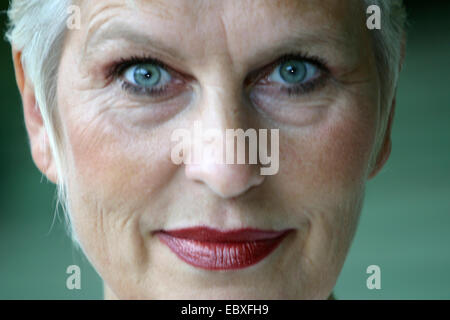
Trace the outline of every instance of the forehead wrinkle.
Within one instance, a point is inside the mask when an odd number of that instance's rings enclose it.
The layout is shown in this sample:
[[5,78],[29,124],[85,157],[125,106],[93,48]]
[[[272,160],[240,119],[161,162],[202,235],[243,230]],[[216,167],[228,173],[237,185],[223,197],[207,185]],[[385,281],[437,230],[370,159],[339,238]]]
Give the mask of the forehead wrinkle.
[[111,21],[110,23],[106,23],[104,27],[95,31],[87,40],[85,44],[85,52],[87,57],[91,51],[105,43],[112,40],[121,40],[137,46],[140,48],[150,48],[156,51],[160,51],[167,55],[179,60],[182,61],[183,59],[175,48],[170,47],[161,40],[151,35],[138,30],[132,26],[123,23],[119,23],[116,21]]
[[[231,41],[237,36],[242,40],[239,50],[251,60],[258,57],[262,58],[276,54],[273,49],[309,49],[309,48],[348,52],[355,48],[357,41],[355,26],[351,21],[364,19],[363,13],[357,17],[353,16],[359,8],[350,8],[341,1],[324,1],[319,8],[316,0],[278,1],[261,1],[254,2],[246,1],[241,7],[237,17],[233,6],[224,5],[225,9],[225,25],[229,27],[228,32],[228,41],[235,46],[238,42]],[[345,17],[352,17],[352,19],[341,19]],[[238,20],[245,16],[245,20]]]
[[[307,0],[290,2],[279,0],[275,2],[267,1],[247,2],[241,7],[239,16],[234,12],[233,7],[227,6],[231,2],[211,3],[202,1],[186,2],[181,2],[184,6],[175,6],[175,1],[167,5],[156,0],[124,0],[120,2],[109,3],[109,7],[101,6],[95,6],[90,16],[89,26],[86,33],[85,52],[101,41],[118,39],[137,44],[145,50],[150,47],[172,56],[177,60],[185,61],[190,54],[187,50],[180,50],[170,46],[170,38],[156,33],[153,40],[151,34],[142,28],[133,27],[132,23],[126,23],[131,19],[123,20],[115,19],[128,8],[132,14],[136,9],[124,4],[131,2],[145,3],[145,14],[151,14],[162,20],[155,12],[168,12],[169,8],[177,15],[182,8],[181,16],[186,16],[195,13],[199,15],[191,29],[191,34],[181,38],[175,43],[182,44],[189,36],[196,37],[205,44],[199,47],[196,55],[211,56],[218,54],[224,58],[222,62],[240,69],[241,64],[237,59],[243,60],[244,64],[242,72],[248,71],[247,63],[253,67],[276,55],[290,51],[301,50],[308,54],[310,49],[315,52],[322,50],[340,51],[355,55],[355,38],[349,33],[354,33],[347,24],[333,27],[332,22],[337,18],[333,16],[329,24],[307,24],[311,18],[312,2]],[[271,11],[270,6],[274,10],[281,10],[282,16],[277,18],[269,15],[269,21],[275,19],[287,19],[284,24],[279,24],[280,28],[287,32],[276,32],[274,27],[270,28],[264,17],[267,10]],[[327,1],[324,10],[314,10],[313,16],[321,14],[322,18],[344,9],[345,5]],[[239,49],[239,56],[233,56],[236,51],[231,49],[237,45]],[[264,33],[268,33],[268,41],[261,41],[256,38],[264,38]],[[256,24],[250,21],[262,21],[262,26],[254,28]],[[238,19],[246,16],[249,18],[242,21]],[[187,55],[183,60],[180,54]],[[206,39],[213,34],[213,39]],[[241,43],[235,41],[237,36]],[[246,39],[245,33],[250,37]],[[294,11],[300,13],[294,15]],[[102,14],[106,10],[110,11]]]
[[[160,19],[173,20],[176,14],[181,14],[184,12],[183,8],[177,5],[176,1],[170,0],[171,1],[157,0],[126,0],[128,4],[131,3],[134,9],[138,9],[146,13],[149,12],[153,15],[159,17]],[[145,3],[145,5],[142,4]],[[151,4],[151,6],[148,5]]]
[[[111,20],[111,18],[118,15],[117,11],[114,15],[114,9],[119,9],[123,8],[123,3],[120,4],[116,2],[111,4],[111,1],[105,9],[105,5],[107,3],[102,1],[100,6],[94,6],[94,10],[88,15],[87,21],[82,24],[87,26],[87,27],[83,35],[84,37],[84,44],[82,47],[82,53],[86,53],[90,43],[91,43],[92,39],[95,39],[95,35],[99,32],[108,20]],[[89,12],[91,7],[86,4],[82,10]],[[108,14],[104,13],[107,12]]]
[[[139,45],[145,49],[149,47],[163,51],[176,58],[182,60],[177,50],[165,45],[163,39],[153,38],[143,30],[126,24],[131,19],[120,20],[120,16],[123,16],[123,12],[127,9],[139,19],[138,15],[145,15],[150,14],[154,17],[160,20],[173,20],[175,14],[186,15],[187,11],[173,1],[167,2],[159,0],[121,0],[117,1],[101,1],[99,6],[93,6],[94,10],[89,15],[86,22],[83,24],[88,25],[87,29],[84,33],[84,45],[80,46],[81,56],[84,58],[92,45],[97,45],[96,41],[121,39]],[[106,27],[115,17],[119,17],[115,23],[111,23],[111,30]],[[88,2],[83,1],[86,11],[92,8],[87,5]]]
[[223,35],[223,41],[224,45],[225,55],[230,63],[232,67],[234,67],[234,63],[230,49],[229,38],[227,34],[227,28],[224,19],[222,11],[219,15],[219,24],[221,31],[221,32]]

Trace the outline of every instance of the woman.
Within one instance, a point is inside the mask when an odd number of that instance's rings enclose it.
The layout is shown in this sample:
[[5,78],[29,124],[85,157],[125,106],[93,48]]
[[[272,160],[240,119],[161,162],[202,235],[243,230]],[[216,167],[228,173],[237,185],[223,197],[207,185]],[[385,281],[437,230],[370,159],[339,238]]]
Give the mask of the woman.
[[[354,235],[364,196],[365,182],[377,174],[389,157],[391,146],[390,134],[395,106],[395,93],[404,44],[404,9],[400,1],[305,1],[203,1],[72,1],[67,0],[45,1],[13,0],[9,12],[11,26],[8,37],[12,44],[17,83],[21,94],[33,160],[49,180],[57,184],[74,239],[104,280],[106,298],[143,299],[325,299],[329,297],[338,277]],[[259,152],[257,161],[217,161],[217,155],[227,148],[223,140],[200,137],[183,141],[181,150],[175,149],[173,134],[181,129],[193,132],[200,125],[220,133],[230,130],[267,130],[270,134],[260,135],[257,144],[249,138],[248,151],[270,145],[270,154],[277,165],[274,174],[262,175],[261,170],[268,162]],[[374,4],[380,8],[381,29],[369,30],[367,8]],[[211,151],[193,156],[198,148]],[[174,161],[174,153],[183,161]]]

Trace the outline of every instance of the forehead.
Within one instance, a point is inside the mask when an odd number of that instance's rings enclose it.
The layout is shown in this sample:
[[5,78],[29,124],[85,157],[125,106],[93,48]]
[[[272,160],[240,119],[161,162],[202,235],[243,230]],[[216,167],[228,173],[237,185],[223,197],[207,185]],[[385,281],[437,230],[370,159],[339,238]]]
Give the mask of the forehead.
[[196,42],[204,47],[216,46],[226,40],[228,44],[241,45],[241,50],[253,42],[276,40],[284,32],[293,31],[317,36],[326,35],[330,37],[348,37],[362,26],[363,11],[359,0],[243,0],[223,0],[219,1],[205,0],[125,0],[89,1],[83,0],[82,5],[82,17],[88,28],[84,31],[91,33],[106,26],[113,21],[131,24],[143,31],[162,33],[167,40],[175,40],[181,43],[190,44],[194,37]]

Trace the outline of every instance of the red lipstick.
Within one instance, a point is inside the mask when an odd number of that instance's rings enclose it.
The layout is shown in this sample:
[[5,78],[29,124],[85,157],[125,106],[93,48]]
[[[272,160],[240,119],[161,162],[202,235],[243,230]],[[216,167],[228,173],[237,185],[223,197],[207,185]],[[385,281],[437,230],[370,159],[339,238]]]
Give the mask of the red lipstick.
[[193,228],[179,229],[168,231],[161,231],[157,232],[159,239],[171,249],[180,259],[193,266],[210,270],[224,270],[244,268],[255,264],[269,255],[272,251],[276,249],[290,230],[278,231],[272,231],[253,229],[248,228],[244,229],[237,229],[229,231],[222,231],[206,227],[197,227]]

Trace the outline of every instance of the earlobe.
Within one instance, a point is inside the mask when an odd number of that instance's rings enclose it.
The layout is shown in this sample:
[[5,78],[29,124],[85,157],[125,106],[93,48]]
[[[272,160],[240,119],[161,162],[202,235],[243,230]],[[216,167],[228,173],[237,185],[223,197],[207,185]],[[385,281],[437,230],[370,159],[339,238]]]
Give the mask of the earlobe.
[[369,173],[368,179],[371,179],[376,176],[385,164],[389,158],[391,152],[392,146],[391,139],[390,137],[386,137],[384,144],[378,155],[376,163],[370,174]]
[[31,83],[26,77],[21,60],[21,53],[13,49],[13,57],[16,79],[17,83],[22,99],[25,123],[30,145],[33,161],[41,172],[51,181],[56,184],[57,182],[57,173],[47,134],[40,111],[35,98],[34,88]]

